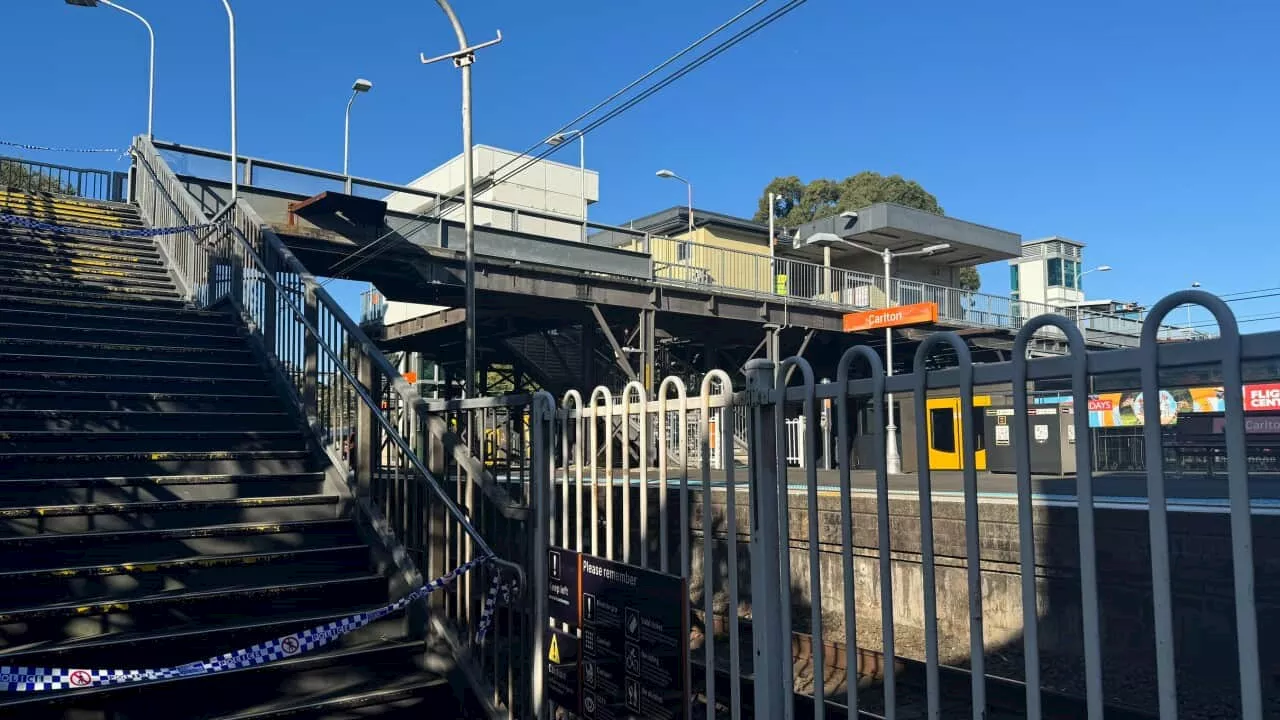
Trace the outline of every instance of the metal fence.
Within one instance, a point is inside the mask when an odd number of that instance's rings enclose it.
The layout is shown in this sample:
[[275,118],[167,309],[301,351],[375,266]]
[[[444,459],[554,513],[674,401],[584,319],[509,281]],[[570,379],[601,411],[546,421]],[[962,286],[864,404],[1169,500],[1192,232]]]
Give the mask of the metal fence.
[[18,158],[0,157],[0,186],[30,193],[47,193],[73,196],[96,200],[122,202],[126,201],[127,173],[104,170],[79,168],[34,161]]
[[[936,333],[920,344],[913,373],[885,378],[881,358],[865,346],[846,352],[835,383],[817,383],[805,360],[751,361],[745,392],[711,393],[709,382],[729,380],[721,371],[711,373],[696,396],[671,377],[653,398],[632,387],[615,403],[604,388],[566,395],[559,405],[545,392],[535,395],[532,417],[532,611],[535,627],[546,627],[547,548],[550,544],[680,575],[689,582],[691,615],[691,718],[875,717],[986,717],[993,711],[1028,717],[1276,717],[1280,652],[1259,637],[1279,629],[1257,606],[1277,601],[1274,583],[1255,584],[1255,572],[1280,571],[1268,550],[1254,554],[1253,543],[1269,542],[1277,528],[1250,500],[1241,378],[1272,372],[1280,361],[1280,333],[1242,336],[1227,304],[1203,292],[1186,290],[1159,301],[1144,324],[1140,348],[1087,352],[1079,327],[1062,316],[1037,316],[1018,332],[1013,361],[976,365],[958,334]],[[930,394],[960,394],[963,418],[973,418],[974,388],[1068,379],[1076,407],[1087,407],[1090,376],[1137,372],[1147,398],[1190,370],[1209,371],[1224,388],[1226,473],[1216,500],[1195,513],[1167,503],[1175,479],[1162,462],[1162,428],[1155,422],[1142,426],[1147,501],[1121,510],[1094,502],[1104,479],[1093,474],[1094,438],[1085,412],[1073,415],[1076,501],[1035,498],[1030,458],[1037,451],[1027,419],[1028,393],[1014,393],[1015,502],[985,494],[990,477],[975,470],[975,429],[964,424],[959,494],[935,492],[924,423],[915,425],[919,474],[889,477],[884,467],[883,399],[887,393],[908,394],[921,418]],[[788,467],[789,409],[799,407],[807,427],[817,427],[821,403],[834,403],[836,458],[849,458],[851,411],[869,407],[876,469],[861,473],[846,466],[820,475],[816,432],[797,438],[803,467]],[[630,415],[657,417],[656,427],[687,429],[691,413],[700,413],[700,448],[674,463],[661,451],[639,466],[607,441]],[[1221,337],[1186,343],[1158,343],[1160,325],[1171,310],[1187,302],[1204,307],[1218,319]],[[712,468],[709,421],[744,409],[748,465]],[[1026,360],[1031,336],[1052,325],[1070,342],[1070,355]],[[926,371],[926,359],[943,348],[957,356],[956,367]],[[535,633],[531,652],[537,688],[545,649]],[[666,433],[626,438],[640,445],[673,442]],[[714,433],[722,453],[728,453],[736,431]],[[538,718],[557,711],[535,691]],[[794,367],[796,383],[788,388],[774,384]]]
[[[1143,326],[1143,319],[1048,305],[919,281],[893,278],[887,295],[883,276],[821,264],[656,236],[635,240],[629,247],[653,255],[655,281],[677,285],[719,287],[757,296],[829,306],[853,311],[927,302],[937,304],[939,318],[946,323],[1018,331],[1029,319],[1046,314],[1061,314],[1071,320],[1091,344],[1119,347],[1135,347]],[[1186,329],[1166,324],[1160,328],[1161,339],[1187,339],[1191,336]],[[1064,337],[1056,327],[1041,328],[1044,336]]]
[[[717,288],[758,297],[848,310],[869,309],[928,301],[938,304],[940,318],[950,323],[1015,331],[1030,319],[1046,313],[1064,313],[1092,344],[1115,347],[1136,346],[1143,319],[1016,300],[1011,298],[918,281],[893,279],[887,295],[882,276],[759,253],[754,253],[653,235],[625,227],[587,221],[571,216],[476,200],[479,225],[572,241],[580,239],[584,225],[590,230],[588,245],[622,248],[651,256],[652,280],[657,284]],[[353,178],[349,192],[359,196],[389,200],[392,209],[413,212],[420,222],[402,224],[398,232],[412,234],[414,226],[426,226],[444,219],[459,220],[461,197],[364,178]],[[326,191],[343,191],[348,180],[343,174],[264,159],[240,156],[236,170],[244,185],[306,195]],[[208,178],[222,178],[230,157],[224,152],[158,141],[157,145],[184,174]],[[1168,324],[1160,329],[1162,338],[1185,339],[1198,337],[1200,333]],[[1055,327],[1041,328],[1044,337],[1063,338]]]

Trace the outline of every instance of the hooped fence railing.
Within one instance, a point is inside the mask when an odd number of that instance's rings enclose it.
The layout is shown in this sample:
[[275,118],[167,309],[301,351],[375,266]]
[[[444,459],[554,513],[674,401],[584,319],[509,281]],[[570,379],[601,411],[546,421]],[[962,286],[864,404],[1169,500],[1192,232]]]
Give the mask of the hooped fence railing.
[[491,593],[503,583],[516,599],[498,611],[484,647],[465,648],[491,683],[495,701],[519,718],[529,701],[526,660],[517,649],[528,646],[528,624],[519,596],[526,591],[525,503],[511,497],[512,484],[499,481],[439,413],[429,412],[426,403],[343,310],[246,203],[230,203],[209,219],[146,137],[134,142],[135,180],[132,194],[145,218],[155,226],[178,227],[211,221],[215,228],[166,236],[156,240],[183,294],[198,307],[227,303],[243,318],[253,338],[273,364],[335,466],[344,470],[355,498],[384,540],[404,550],[396,556],[406,589],[472,559],[484,558],[492,582],[482,582],[471,573],[460,578],[454,592],[430,597],[432,622],[449,621],[455,629],[475,626]]
[[[688,717],[723,718],[972,717],[999,711],[1024,717],[1152,718],[1227,716],[1260,720],[1280,712],[1280,650],[1268,609],[1277,601],[1275,549],[1280,540],[1273,479],[1249,474],[1243,384],[1280,377],[1280,333],[1242,335],[1226,303],[1201,291],[1184,291],[1160,301],[1146,320],[1139,348],[1088,352],[1079,328],[1061,316],[1038,316],[1018,331],[1013,361],[976,365],[958,333],[934,333],[917,350],[914,373],[884,377],[882,359],[870,347],[853,347],[842,357],[836,382],[817,382],[805,360],[751,361],[746,390],[728,394],[711,388],[729,375],[715,370],[696,391],[669,377],[653,397],[639,389],[570,391],[559,402],[542,392],[532,399],[533,616],[536,627],[552,626],[547,605],[548,550],[554,546],[682,576],[688,582],[691,617]],[[1203,476],[1186,481],[1166,469],[1160,423],[1146,423],[1147,468],[1135,477],[1093,472],[1088,412],[1071,414],[1074,499],[1043,495],[1031,459],[1046,450],[1028,409],[1031,390],[1039,381],[1068,382],[1075,407],[1088,408],[1091,378],[1130,375],[1147,398],[1195,379],[1222,385],[1221,429],[1229,468],[1214,498],[1204,498]],[[966,422],[960,447],[965,469],[953,474],[930,470],[925,423],[915,425],[918,474],[889,477],[884,464],[883,398],[891,392],[923,418],[930,395],[960,394],[961,417],[974,418],[973,397],[994,387],[1013,388],[1012,432],[1001,436],[1016,458],[1010,475],[978,472],[976,429]],[[868,409],[877,459],[873,471],[819,470],[817,432],[802,435],[800,468],[787,466],[793,409],[814,429],[822,403],[832,403],[837,458],[849,458],[853,417]],[[1185,343],[1158,342],[1159,325],[1174,307],[1189,303],[1204,307],[1219,323],[1220,337]],[[738,428],[730,416],[746,410],[747,466],[712,467],[713,438],[727,454]],[[637,466],[600,442],[618,432],[642,446],[689,448],[687,454],[639,453],[653,462]],[[1058,329],[1071,345],[1069,355],[1027,360],[1030,338],[1047,325]],[[956,366],[930,371],[925,360],[943,348],[955,353]],[[1139,479],[1145,492],[1123,507],[1112,496]],[[536,718],[555,717],[561,707],[539,694]],[[545,657],[540,633],[532,657]],[[794,383],[779,386],[792,367]]]

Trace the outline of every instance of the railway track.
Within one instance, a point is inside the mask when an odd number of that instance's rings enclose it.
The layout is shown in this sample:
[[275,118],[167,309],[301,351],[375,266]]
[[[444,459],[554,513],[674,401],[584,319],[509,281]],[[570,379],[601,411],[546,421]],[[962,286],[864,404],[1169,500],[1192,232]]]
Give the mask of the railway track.
[[[882,652],[856,647],[851,657],[846,644],[827,641],[822,644],[829,688],[832,674],[845,676],[845,689],[833,694],[829,689],[823,716],[837,720],[848,718],[883,718],[883,694],[879,689],[885,676],[886,659]],[[893,657],[897,718],[926,717],[926,663],[911,658]],[[1026,683],[1016,679],[986,675],[987,718],[998,720],[1026,717]],[[971,674],[967,669],[940,665],[938,682],[944,717],[968,717],[971,713]],[[1077,720],[1088,716],[1084,697],[1045,688],[1041,688],[1042,717],[1048,720]],[[812,634],[792,632],[793,663],[796,667],[807,668],[814,656]],[[1107,720],[1153,720],[1157,713],[1109,703],[1106,707]],[[810,692],[798,692],[793,696],[796,718],[812,718],[818,716],[815,701]],[[754,695],[754,677],[745,671],[739,676],[744,717],[752,717],[751,706]],[[717,697],[728,696],[731,678],[728,667],[716,667]],[[691,652],[695,687],[703,685],[704,667],[701,652]],[[742,619],[739,625],[745,655],[750,655],[751,620]],[[728,637],[727,617],[716,615],[714,619],[714,631],[717,641]],[[849,681],[858,684],[858,711],[855,715],[849,707],[847,689]],[[727,656],[728,642],[717,642],[717,656]],[[749,658],[744,658],[743,666],[748,668]],[[724,717],[730,717],[726,706]]]

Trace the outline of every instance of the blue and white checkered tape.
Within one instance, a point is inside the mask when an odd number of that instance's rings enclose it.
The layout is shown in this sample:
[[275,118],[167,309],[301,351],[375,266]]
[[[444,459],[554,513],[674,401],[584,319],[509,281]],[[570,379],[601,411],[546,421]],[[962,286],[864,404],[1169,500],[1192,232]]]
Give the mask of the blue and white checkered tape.
[[[65,690],[203,675],[266,664],[316,650],[343,636],[402,609],[435,591],[445,587],[465,573],[490,560],[492,555],[467,562],[450,572],[426,584],[393,603],[371,611],[359,613],[325,624],[207,659],[162,669],[105,669],[49,668],[14,666],[0,666],[0,691],[29,692]],[[477,644],[481,642],[491,626],[496,599],[503,587],[496,573],[478,625]]]
[[45,222],[28,217],[4,213],[0,213],[0,223],[40,231],[111,237],[152,237],[190,232],[216,227],[215,223],[208,223],[183,226],[160,228],[112,228],[81,226],[68,226]]

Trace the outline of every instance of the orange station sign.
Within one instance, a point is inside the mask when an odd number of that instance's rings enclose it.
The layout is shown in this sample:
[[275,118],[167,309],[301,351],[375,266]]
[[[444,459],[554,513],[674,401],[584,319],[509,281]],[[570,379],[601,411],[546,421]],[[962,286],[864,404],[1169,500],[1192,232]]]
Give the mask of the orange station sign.
[[852,332],[914,325],[937,322],[938,316],[938,305],[933,302],[924,302],[881,309],[849,313],[843,315],[843,331]]

